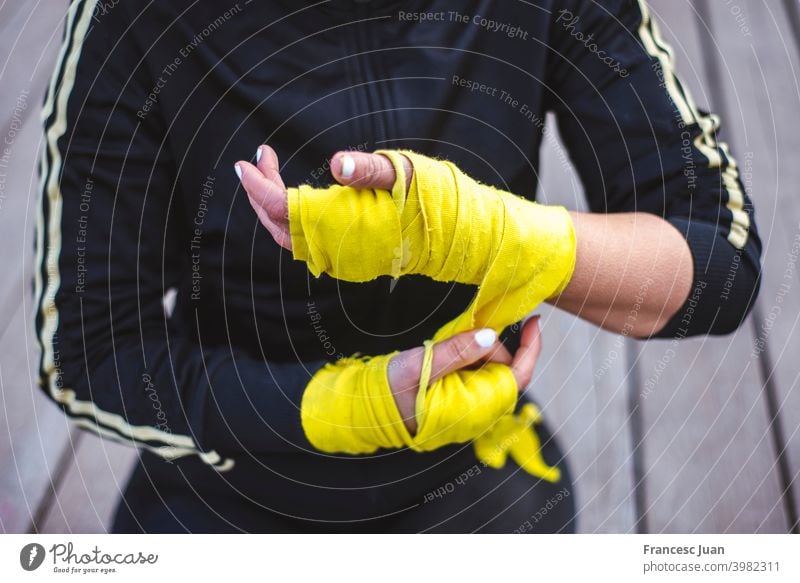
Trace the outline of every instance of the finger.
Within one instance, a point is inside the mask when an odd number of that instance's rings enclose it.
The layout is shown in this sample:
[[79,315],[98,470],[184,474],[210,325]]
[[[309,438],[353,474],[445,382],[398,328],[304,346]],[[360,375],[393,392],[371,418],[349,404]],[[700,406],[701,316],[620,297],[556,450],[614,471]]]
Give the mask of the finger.
[[431,378],[432,382],[450,373],[475,363],[488,355],[498,351],[499,345],[496,332],[488,328],[475,331],[470,331],[458,334],[434,346]]
[[288,226],[288,198],[285,189],[263,175],[259,168],[245,161],[240,161],[235,164],[236,171],[248,196],[250,203],[262,224],[270,233],[278,244],[287,249],[291,249],[291,239]]
[[267,145],[262,145],[257,149],[256,160],[256,165],[263,175],[277,184],[283,189],[285,189],[285,185],[279,173],[279,161],[276,153],[273,148]]
[[349,185],[364,188],[375,188],[390,189],[395,182],[395,170],[388,158],[376,154],[360,152],[339,152],[333,156],[331,167],[334,178],[343,185]]
[[531,381],[536,363],[540,355],[542,347],[542,342],[539,321],[539,316],[534,316],[526,322],[523,328],[521,338],[521,344],[514,357],[511,367],[517,381],[518,389],[522,392]]
[[243,186],[255,207],[264,210],[271,221],[279,224],[288,220],[288,197],[284,188],[273,180],[265,176],[258,167],[244,161],[236,162],[235,168]]
[[510,366],[513,361],[513,356],[502,342],[497,342],[494,349],[487,355],[478,361],[479,364],[484,364],[490,362],[494,362]]
[[[378,188],[388,190],[392,189],[396,179],[396,173],[392,164],[388,158],[379,154],[344,151],[334,155],[331,162],[331,169],[334,177],[340,184],[363,188]],[[406,178],[406,191],[409,187],[413,171],[410,161],[404,156],[404,162]]]

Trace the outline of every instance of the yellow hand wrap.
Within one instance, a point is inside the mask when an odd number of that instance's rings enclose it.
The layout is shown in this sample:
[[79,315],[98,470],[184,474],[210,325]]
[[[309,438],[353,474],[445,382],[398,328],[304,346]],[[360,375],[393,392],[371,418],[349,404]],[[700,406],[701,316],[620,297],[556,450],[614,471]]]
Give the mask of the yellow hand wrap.
[[[527,315],[541,302],[560,293],[570,280],[575,263],[575,238],[571,220],[565,208],[539,205],[473,180],[449,162],[439,161],[411,152],[380,151],[391,160],[398,176],[391,191],[335,186],[320,190],[307,186],[288,189],[289,222],[295,259],[304,260],[314,275],[326,274],[351,282],[370,281],[381,275],[423,274],[436,280],[479,285],[478,292],[466,311],[437,331],[433,340],[437,342],[469,329],[491,327],[498,332]],[[427,342],[416,409],[418,432],[410,436],[396,407],[388,381],[387,368],[395,353],[371,358],[349,358],[325,366],[310,380],[300,408],[304,431],[313,446],[325,452],[371,453],[380,448],[409,447],[420,452],[477,439],[476,451],[490,451],[487,439],[497,440],[501,425],[508,430],[519,428],[512,413],[517,399],[516,381],[509,367],[492,362],[477,370],[464,370],[445,376],[428,386],[432,342]],[[410,159],[414,172],[408,195],[401,153]]]
[[560,478],[560,470],[546,464],[540,453],[540,442],[537,434],[533,429],[533,425],[541,420],[541,414],[538,408],[530,402],[522,407],[517,415],[506,415],[500,418],[490,430],[476,439],[474,445],[476,456],[488,466],[497,469],[502,468],[505,464],[509,454],[521,468],[531,474],[552,482],[558,482]]

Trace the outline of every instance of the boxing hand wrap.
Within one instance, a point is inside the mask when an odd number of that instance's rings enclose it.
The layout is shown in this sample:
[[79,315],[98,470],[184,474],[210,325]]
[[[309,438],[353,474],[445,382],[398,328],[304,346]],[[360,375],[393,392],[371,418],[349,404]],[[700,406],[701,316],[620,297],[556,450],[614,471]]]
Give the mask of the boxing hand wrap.
[[[288,189],[289,217],[294,257],[306,262],[311,272],[354,282],[369,281],[383,275],[423,274],[439,281],[479,285],[478,293],[466,311],[438,330],[433,339],[438,342],[468,329],[491,327],[499,332],[531,311],[542,301],[560,293],[569,282],[575,263],[575,236],[567,209],[536,204],[473,180],[452,164],[410,152],[382,151],[392,162],[397,175],[392,191],[335,186],[320,190],[305,186]],[[370,453],[378,449],[404,446],[423,451],[484,436],[482,443],[500,437],[498,420],[511,420],[518,389],[510,368],[493,362],[476,371],[464,370],[446,376],[429,385],[424,365],[416,407],[419,431],[413,437],[406,431],[388,383],[387,368],[393,354],[371,358],[352,358],[326,365],[310,380],[301,405],[302,426],[312,445],[325,452]],[[408,194],[401,154],[408,157],[415,169]],[[426,343],[426,363],[430,361],[432,343]],[[520,428],[504,421],[505,431]]]
[[445,376],[418,393],[416,407],[418,430],[414,436],[410,435],[397,408],[388,380],[388,368],[395,353],[365,358],[345,358],[334,364],[328,364],[315,374],[304,394],[301,406],[301,417],[304,430],[311,444],[320,451],[356,454],[372,453],[380,448],[386,449],[408,447],[417,451],[430,451],[447,444],[468,442],[490,429],[500,417],[513,411],[517,396],[516,383],[508,366],[490,363],[478,370],[462,370]]
[[[450,162],[436,160],[408,151],[378,151],[391,160],[397,175],[392,191],[335,186],[320,190],[307,186],[288,189],[289,216],[294,258],[305,261],[313,274],[317,276],[324,272],[338,279],[354,282],[366,282],[385,275],[421,274],[438,281],[479,285],[478,293],[467,310],[438,331],[433,340],[440,341],[459,332],[475,328],[491,327],[497,330],[520,320],[544,300],[560,294],[569,282],[575,264],[575,237],[571,217],[563,207],[541,205],[473,180]],[[402,154],[410,160],[414,170],[409,192],[405,193],[406,182]]]
[[497,469],[504,467],[508,454],[512,457],[518,466],[530,474],[551,482],[558,482],[561,476],[559,468],[549,466],[541,455],[541,444],[533,426],[541,420],[540,410],[533,403],[526,403],[516,415],[505,415],[499,418],[490,430],[475,439],[474,446],[476,457],[488,466]]

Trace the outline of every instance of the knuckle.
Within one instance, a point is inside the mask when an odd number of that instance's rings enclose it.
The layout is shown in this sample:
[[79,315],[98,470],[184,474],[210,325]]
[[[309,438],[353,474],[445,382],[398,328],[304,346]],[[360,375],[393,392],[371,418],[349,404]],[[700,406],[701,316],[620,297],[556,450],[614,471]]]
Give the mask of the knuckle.
[[376,175],[378,169],[376,160],[374,155],[370,155],[366,157],[367,164],[365,166],[365,173],[362,178],[369,180],[373,179]]
[[282,218],[282,207],[281,202],[278,197],[274,196],[274,194],[270,192],[267,192],[264,197],[266,210],[271,219],[278,219]]
[[441,373],[447,369],[452,367],[453,363],[459,361],[459,351],[454,342],[449,342],[440,346],[441,352],[441,359],[439,365],[439,373]]
[[469,350],[472,344],[463,334],[452,339],[449,345],[450,351],[448,355],[453,362],[463,360],[469,354]]

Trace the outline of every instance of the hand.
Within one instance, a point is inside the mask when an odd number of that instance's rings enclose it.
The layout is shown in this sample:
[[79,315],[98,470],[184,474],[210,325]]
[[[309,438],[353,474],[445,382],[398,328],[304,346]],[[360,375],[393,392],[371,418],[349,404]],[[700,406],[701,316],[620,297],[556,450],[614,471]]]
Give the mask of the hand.
[[288,193],[279,172],[279,163],[277,155],[271,147],[264,145],[258,147],[257,156],[257,166],[245,161],[240,161],[235,164],[235,170],[262,225],[270,232],[277,244],[288,250],[292,249],[288,212]]
[[[288,215],[288,199],[286,187],[279,173],[279,163],[277,155],[271,147],[263,145],[258,148],[257,165],[244,161],[237,162],[235,168],[248,195],[249,200],[262,224],[270,233],[278,245],[288,250],[292,249]],[[334,177],[340,184],[360,188],[370,188],[391,189],[395,181],[395,170],[387,157],[381,155],[361,152],[344,151],[335,153],[330,162],[331,171]],[[413,170],[410,161],[405,158],[407,183],[406,190],[410,187]]]
[[[538,316],[534,316],[526,322],[523,328],[520,347],[513,358],[491,329],[463,332],[435,345],[433,351],[431,383],[448,374],[466,368],[477,368],[488,362],[497,362],[511,367],[520,392],[530,383],[535,365],[540,354],[542,345]],[[416,397],[419,390],[418,383],[422,366],[423,348],[419,347],[404,351],[394,356],[389,365],[389,382],[399,411],[409,432],[413,435],[417,432],[416,409]]]
[[[476,368],[485,363],[496,362],[511,367],[518,389],[523,390],[529,383],[541,349],[541,339],[537,316],[527,322],[523,330],[520,348],[513,357],[494,335],[484,347],[476,338],[476,331],[464,332],[434,346],[431,383],[448,374],[466,368]],[[236,168],[251,203],[261,222],[278,244],[287,249],[292,249],[288,217],[288,193],[280,175],[277,155],[271,147],[262,144],[259,149],[257,166],[244,161],[237,162]],[[346,151],[336,153],[332,158],[330,165],[333,176],[340,184],[360,188],[377,188],[388,190],[392,188],[396,179],[394,168],[388,158],[379,154]],[[424,349],[420,347],[399,353],[392,360],[389,367],[389,383],[399,411],[409,432],[413,435],[417,432],[416,411],[416,399]],[[406,192],[410,188],[413,172],[412,163],[405,156]]]

